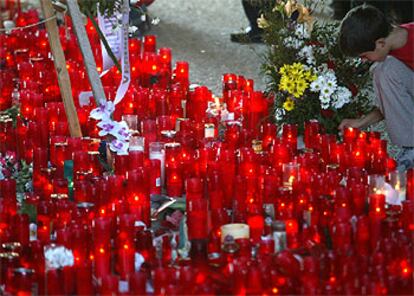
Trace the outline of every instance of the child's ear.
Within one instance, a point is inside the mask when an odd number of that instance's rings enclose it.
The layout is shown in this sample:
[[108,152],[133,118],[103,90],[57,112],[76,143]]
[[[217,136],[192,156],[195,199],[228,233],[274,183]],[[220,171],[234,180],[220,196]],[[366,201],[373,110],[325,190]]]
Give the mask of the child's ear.
[[375,41],[376,47],[377,48],[381,49],[385,47],[386,43],[386,42],[385,38],[380,38]]

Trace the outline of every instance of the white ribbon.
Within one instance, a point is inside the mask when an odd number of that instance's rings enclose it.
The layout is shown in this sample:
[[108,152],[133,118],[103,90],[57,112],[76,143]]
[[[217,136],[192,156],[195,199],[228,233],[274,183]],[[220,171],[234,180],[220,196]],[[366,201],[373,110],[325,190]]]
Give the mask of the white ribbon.
[[[117,90],[114,102],[115,105],[119,103],[123,98],[128,89],[131,80],[130,73],[130,66],[129,55],[128,38],[129,16],[129,0],[124,0],[122,3],[121,13],[116,13],[110,17],[100,15],[98,8],[98,20],[99,26],[109,45],[116,58],[121,59],[122,75],[121,82]],[[103,65],[103,70],[101,77],[103,76],[114,66],[114,62],[111,58],[101,42]],[[114,29],[114,25],[118,25],[119,20],[121,20],[121,28]]]

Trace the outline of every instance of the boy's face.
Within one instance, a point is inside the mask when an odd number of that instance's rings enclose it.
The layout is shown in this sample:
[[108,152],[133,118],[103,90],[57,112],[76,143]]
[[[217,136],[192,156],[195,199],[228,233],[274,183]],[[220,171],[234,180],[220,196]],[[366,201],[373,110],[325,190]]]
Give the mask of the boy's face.
[[361,53],[359,56],[363,61],[368,60],[368,61],[377,62],[385,60],[386,56],[387,56],[389,51],[386,43],[384,38],[383,38],[376,40],[376,46],[374,50]]

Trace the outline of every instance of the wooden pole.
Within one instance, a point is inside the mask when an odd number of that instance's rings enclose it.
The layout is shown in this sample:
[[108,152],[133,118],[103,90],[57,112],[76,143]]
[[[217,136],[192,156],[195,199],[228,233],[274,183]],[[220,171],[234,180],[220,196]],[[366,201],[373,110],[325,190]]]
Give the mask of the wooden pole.
[[95,60],[92,52],[90,43],[83,22],[77,0],[66,0],[67,5],[69,14],[71,17],[74,30],[83,58],[86,69],[96,103],[99,107],[102,101],[106,101],[106,97],[104,91],[101,80],[98,73]]
[[[59,86],[68,122],[69,129],[71,137],[81,137],[82,134],[76,110],[73,100],[71,84],[68,72],[66,66],[66,61],[60,40],[56,19],[51,19],[45,23],[51,50],[53,55],[55,68],[57,72]],[[40,0],[44,16],[46,19],[54,16],[56,12],[53,8],[50,0]]]

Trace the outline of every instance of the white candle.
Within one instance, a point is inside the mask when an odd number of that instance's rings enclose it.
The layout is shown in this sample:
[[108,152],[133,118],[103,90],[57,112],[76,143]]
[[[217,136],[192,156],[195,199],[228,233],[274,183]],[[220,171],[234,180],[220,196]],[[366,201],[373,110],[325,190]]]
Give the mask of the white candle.
[[154,142],[149,144],[149,158],[152,159],[156,159],[160,160],[161,182],[161,186],[163,189],[165,182],[164,184],[165,178],[165,155],[164,144],[160,142]]
[[250,235],[250,232],[249,227],[247,224],[239,223],[233,223],[231,224],[226,224],[221,226],[221,242],[224,242],[225,238],[229,236],[233,237],[233,239],[241,239],[245,238],[249,239]]

